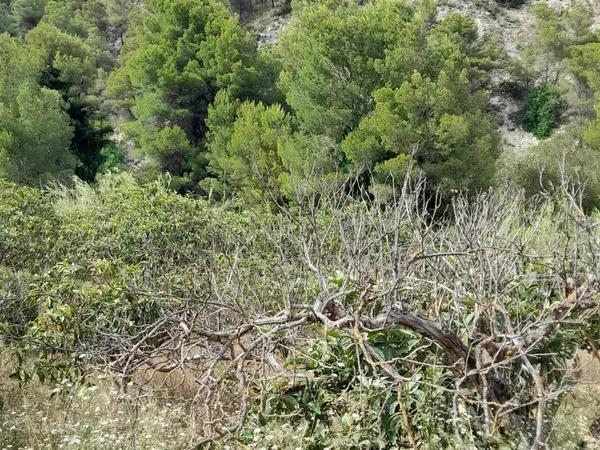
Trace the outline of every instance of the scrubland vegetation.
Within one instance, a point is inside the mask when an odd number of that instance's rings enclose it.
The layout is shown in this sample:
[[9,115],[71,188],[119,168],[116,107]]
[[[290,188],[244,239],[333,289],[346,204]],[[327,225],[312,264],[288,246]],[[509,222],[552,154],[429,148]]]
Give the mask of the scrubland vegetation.
[[[183,449],[187,448],[256,449],[572,449],[600,447],[600,229],[600,42],[593,5],[554,6],[544,2],[480,2],[498,14],[510,7],[531,15],[531,26],[516,55],[509,55],[496,36],[483,34],[474,17],[446,10],[428,0],[221,2],[214,0],[0,0],[0,255],[0,449]],[[505,148],[504,125],[491,100],[499,97],[518,106],[509,121],[537,144],[514,151]],[[277,14],[291,15],[275,44],[259,43],[250,30]]]

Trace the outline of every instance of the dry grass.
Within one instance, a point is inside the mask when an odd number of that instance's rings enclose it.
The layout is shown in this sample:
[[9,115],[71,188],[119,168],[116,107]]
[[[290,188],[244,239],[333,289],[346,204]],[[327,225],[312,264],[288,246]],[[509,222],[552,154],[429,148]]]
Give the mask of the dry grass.
[[[201,435],[202,420],[190,412],[190,399],[196,392],[189,375],[174,373],[168,375],[149,372],[139,374],[126,393],[122,392],[112,378],[99,374],[92,380],[94,384],[79,386],[66,382],[56,385],[45,385],[34,382],[23,389],[14,381],[7,378],[11,371],[10,365],[0,358],[0,450],[27,449],[121,449],[185,449]],[[600,449],[600,441],[590,434],[589,427],[592,421],[600,415],[600,362],[584,353],[579,383],[573,393],[564,399],[552,424],[551,448],[563,450],[578,449]],[[301,448],[298,440],[288,439],[289,448]],[[143,381],[147,392],[141,393],[133,384]],[[231,442],[227,448],[247,448]],[[289,439],[294,433],[291,429],[284,433]],[[285,444],[279,443],[276,448],[287,448]],[[252,443],[248,448],[256,447]]]
[[127,393],[122,392],[110,378],[100,375],[96,376],[92,384],[84,386],[66,382],[56,385],[45,385],[34,382],[23,388],[8,378],[10,369],[4,361],[0,366],[0,449],[108,449],[180,449],[189,448],[190,444],[199,433],[194,416],[190,413],[189,402],[183,398],[156,399],[156,395],[142,394],[134,388]]
[[600,440],[591,435],[590,428],[592,421],[600,416],[600,361],[586,353],[581,353],[581,366],[580,375],[577,386],[571,394],[564,398],[552,423],[552,448],[561,450],[582,449],[600,449]]

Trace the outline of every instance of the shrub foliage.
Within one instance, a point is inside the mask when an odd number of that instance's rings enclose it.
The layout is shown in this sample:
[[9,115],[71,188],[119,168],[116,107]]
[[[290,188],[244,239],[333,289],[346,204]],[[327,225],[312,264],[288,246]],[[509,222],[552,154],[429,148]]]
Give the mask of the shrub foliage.
[[525,130],[532,132],[539,139],[547,138],[556,125],[560,109],[561,99],[559,88],[555,86],[545,84],[534,87],[526,97],[522,120]]

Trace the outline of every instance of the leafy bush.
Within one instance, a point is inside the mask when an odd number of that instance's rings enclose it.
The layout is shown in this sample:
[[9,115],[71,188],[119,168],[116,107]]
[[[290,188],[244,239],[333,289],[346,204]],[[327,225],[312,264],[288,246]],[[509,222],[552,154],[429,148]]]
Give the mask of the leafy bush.
[[[515,191],[490,192],[470,200],[459,196],[452,205],[455,220],[430,226],[432,215],[418,210],[423,191],[406,190],[396,204],[377,205],[345,194],[324,191],[278,215],[266,208],[246,212],[237,204],[213,204],[204,200],[176,195],[160,182],[140,186],[127,174],[107,174],[93,187],[82,183],[43,192],[6,183],[0,193],[0,241],[4,255],[0,269],[0,335],[3,345],[15,358],[14,378],[25,383],[88,379],[98,370],[114,369],[128,382],[143,372],[188,375],[193,379],[195,398],[206,398],[212,419],[203,423],[203,433],[213,438],[213,425],[238,448],[240,443],[268,448],[285,443],[292,429],[299,448],[388,448],[406,446],[436,448],[514,448],[517,439],[529,439],[537,402],[532,401],[532,373],[544,379],[545,398],[559,398],[569,390],[575,353],[586,346],[584,335],[596,340],[592,318],[600,285],[590,274],[600,273],[593,224],[566,201],[546,202],[532,210]],[[581,308],[565,308],[565,269],[576,280],[590,280],[581,291]],[[479,371],[477,356],[496,359],[494,371]],[[494,416],[492,402],[519,412]],[[487,394],[476,388],[481,378],[490,386]],[[522,346],[535,364],[521,368],[530,362],[515,346]],[[141,388],[152,389],[149,381],[141,379]],[[552,407],[540,412],[552,419]]]
[[[291,436],[298,447],[310,449],[335,448],[367,448],[371,449],[414,448],[419,441],[424,448],[487,448],[498,443],[497,436],[491,439],[476,436],[481,426],[466,415],[458,422],[452,419],[452,397],[447,389],[448,380],[444,371],[431,366],[434,347],[422,341],[418,335],[400,326],[386,331],[370,333],[364,344],[371,346],[376,355],[399,361],[403,358],[410,358],[415,362],[409,366],[392,363],[390,370],[398,371],[405,380],[392,388],[378,375],[375,363],[366,360],[358,348],[361,344],[351,337],[337,330],[329,332],[324,338],[310,341],[293,361],[293,365],[304,367],[310,374],[310,378],[299,380],[294,385],[275,383],[265,399],[265,406],[254,411],[242,436],[245,443],[268,448],[270,444],[284,446]],[[454,427],[460,427],[463,432],[469,429],[467,441],[457,439]]]
[[564,133],[558,133],[529,150],[526,155],[508,161],[505,168],[499,171],[500,177],[516,183],[525,189],[529,196],[534,196],[541,192],[554,193],[560,190],[563,182],[579,185],[583,209],[588,213],[600,207],[600,181],[597,175],[600,170],[600,152],[583,142],[582,135],[583,130],[576,127],[567,128]]
[[552,129],[555,127],[559,112],[561,103],[559,87],[547,84],[541,84],[533,88],[526,98],[522,119],[524,129],[533,133],[537,138],[542,139],[548,137]]
[[[2,339],[24,339],[31,343],[17,349],[24,362],[15,373],[22,380],[29,380],[35,375],[42,379],[58,379],[83,375],[82,368],[89,363],[98,363],[111,345],[105,338],[110,335],[130,336],[169,312],[169,302],[181,303],[183,299],[198,300],[198,293],[209,289],[210,279],[206,276],[207,266],[213,266],[213,276],[218,276],[223,254],[236,248],[232,237],[239,233],[238,227],[245,226],[245,239],[253,240],[258,247],[264,242],[254,236],[247,214],[229,211],[227,207],[212,207],[206,201],[179,196],[162,183],[138,185],[129,174],[106,174],[94,188],[81,182],[69,188],[59,187],[47,192],[0,182],[0,330]],[[244,261],[243,268],[251,272],[254,261]],[[83,353],[76,349],[82,342],[88,350]],[[58,352],[47,346],[51,344],[62,351]],[[273,290],[273,298],[277,298],[278,290]]]
[[114,143],[110,143],[110,144],[103,147],[100,153],[103,161],[98,171],[102,173],[103,172],[111,171],[112,172],[118,172],[123,171],[127,169],[127,165],[125,163],[125,151],[120,147]]

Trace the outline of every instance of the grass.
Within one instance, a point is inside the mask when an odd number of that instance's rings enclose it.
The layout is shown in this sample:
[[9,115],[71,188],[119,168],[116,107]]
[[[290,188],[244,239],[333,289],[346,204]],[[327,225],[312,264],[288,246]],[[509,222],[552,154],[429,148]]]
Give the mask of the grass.
[[582,367],[578,384],[571,394],[564,397],[551,425],[551,448],[560,450],[591,449],[600,449],[600,440],[591,435],[590,426],[594,420],[600,416],[600,361],[587,354],[582,354]]
[[67,382],[55,385],[44,385],[34,382],[24,388],[6,377],[10,371],[5,363],[0,369],[0,450],[20,449],[24,450],[63,449],[91,450],[162,449],[187,449],[200,432],[190,412],[189,403],[185,398],[162,400],[146,394],[123,392],[105,376],[99,375],[90,385],[78,385]]
[[[192,443],[202,435],[202,418],[192,407],[187,390],[179,380],[171,386],[165,386],[166,380],[160,380],[151,392],[141,393],[133,388],[127,393],[120,389],[111,377],[100,374],[91,379],[91,384],[79,385],[68,382],[53,385],[34,382],[23,388],[8,377],[11,371],[10,366],[0,358],[0,450],[43,450],[47,449],[98,450],[134,450],[188,449]],[[600,449],[600,441],[589,433],[590,423],[600,415],[600,363],[586,353],[577,388],[562,400],[552,424],[549,424],[550,448],[561,450],[580,449]],[[263,432],[270,434],[264,438],[262,430],[256,430],[251,444],[244,446],[234,440],[217,444],[217,448],[304,448],[300,430],[289,428]]]

